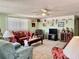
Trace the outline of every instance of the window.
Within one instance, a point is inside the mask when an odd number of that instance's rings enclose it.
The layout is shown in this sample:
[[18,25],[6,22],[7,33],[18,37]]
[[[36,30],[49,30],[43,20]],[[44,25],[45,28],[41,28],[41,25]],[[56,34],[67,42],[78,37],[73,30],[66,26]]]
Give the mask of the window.
[[8,20],[7,25],[8,30],[16,30],[14,31],[21,30],[28,30],[28,19],[15,18],[10,18],[9,16]]

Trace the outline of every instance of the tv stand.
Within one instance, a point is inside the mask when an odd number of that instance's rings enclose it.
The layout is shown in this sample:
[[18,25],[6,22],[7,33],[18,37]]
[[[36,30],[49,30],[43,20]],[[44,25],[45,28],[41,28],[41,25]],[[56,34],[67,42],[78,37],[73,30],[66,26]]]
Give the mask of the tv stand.
[[58,39],[58,30],[56,29],[49,29],[49,32],[48,39],[51,40],[57,41]]

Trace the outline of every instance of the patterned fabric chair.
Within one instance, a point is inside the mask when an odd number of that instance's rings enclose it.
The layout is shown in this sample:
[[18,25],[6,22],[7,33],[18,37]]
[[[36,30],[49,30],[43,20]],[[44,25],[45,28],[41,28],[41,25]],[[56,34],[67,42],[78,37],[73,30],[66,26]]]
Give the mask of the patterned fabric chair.
[[57,47],[53,47],[55,48],[52,48],[52,51],[53,59],[70,59],[64,55],[63,50],[63,49]]
[[73,32],[68,31],[66,32],[67,31],[62,31],[61,34],[61,41],[69,42],[72,38],[73,36]]
[[[64,49],[63,49],[56,47],[52,48],[52,51],[53,59],[69,59],[67,58],[72,59],[79,59],[79,36],[75,36],[65,45]],[[67,56],[67,57],[66,58],[66,56]]]
[[29,47],[23,47],[21,46],[17,49],[15,49],[15,46],[11,43],[7,41],[1,40],[0,41],[0,59],[32,59],[32,47],[31,46]]

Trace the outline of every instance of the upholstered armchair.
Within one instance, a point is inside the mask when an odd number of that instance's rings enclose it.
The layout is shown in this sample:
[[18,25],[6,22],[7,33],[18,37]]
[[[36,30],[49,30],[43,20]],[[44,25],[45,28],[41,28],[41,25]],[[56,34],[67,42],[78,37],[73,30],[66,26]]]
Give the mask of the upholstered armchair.
[[53,59],[79,59],[79,36],[74,36],[70,41],[65,47],[66,48],[62,49],[57,47],[52,48],[52,51]]
[[42,29],[37,29],[36,28],[35,33],[36,36],[42,38],[40,39],[44,39],[44,33]]
[[31,47],[26,47],[20,46],[16,49],[15,50],[15,46],[10,42],[2,40],[0,40],[0,59],[32,59],[32,47],[30,46]]

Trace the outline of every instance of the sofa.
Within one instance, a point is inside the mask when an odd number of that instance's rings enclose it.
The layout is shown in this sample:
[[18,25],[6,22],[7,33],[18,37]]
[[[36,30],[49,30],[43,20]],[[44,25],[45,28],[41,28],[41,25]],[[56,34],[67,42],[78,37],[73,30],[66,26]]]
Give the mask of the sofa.
[[27,40],[29,45],[30,47],[30,45],[39,41],[41,41],[41,44],[43,44],[44,34],[42,29],[37,29],[36,28],[35,33],[30,32],[26,31],[12,31],[12,32],[14,36],[14,38],[10,38],[10,42],[17,42],[21,44],[22,45],[24,45],[24,40]]
[[71,42],[69,42],[65,45],[64,49],[57,47],[53,47],[52,49],[52,53],[53,59],[79,59],[79,45],[78,47],[79,43],[79,36],[75,36],[69,41]]
[[[0,59],[32,59],[32,50],[33,50],[32,46],[25,47],[18,45],[13,45],[13,43],[3,40],[0,40]],[[17,50],[15,47],[16,46],[17,47],[18,46]]]
[[[29,45],[31,45],[32,43],[35,43],[39,41],[41,41],[41,44],[43,44],[44,34],[42,29],[37,29],[35,30],[35,33],[29,32],[28,31],[12,31],[13,34],[14,35],[14,38],[11,38],[10,42],[13,42],[13,41],[16,42],[16,41],[19,42],[21,45],[24,45],[24,40],[27,40]],[[37,36],[35,37],[35,36]],[[38,37],[36,38],[36,37]],[[31,40],[31,39],[33,39]]]
[[17,40],[16,41],[18,42],[22,45],[24,45],[24,40],[29,40],[29,39],[32,35],[32,33],[27,31],[12,31],[13,35],[14,35],[14,39],[11,39],[11,41]]

